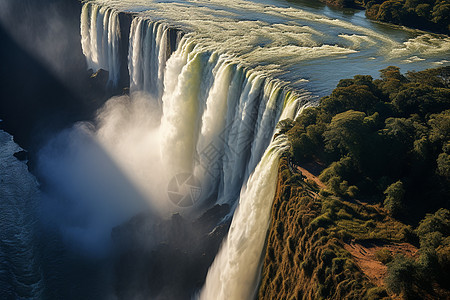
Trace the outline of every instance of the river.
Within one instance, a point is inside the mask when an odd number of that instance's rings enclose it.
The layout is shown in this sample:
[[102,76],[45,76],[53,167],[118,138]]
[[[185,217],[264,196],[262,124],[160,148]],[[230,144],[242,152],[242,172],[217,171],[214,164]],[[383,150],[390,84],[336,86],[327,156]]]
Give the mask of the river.
[[[111,98],[97,114],[95,119],[77,123],[48,139],[37,153],[37,173],[46,186],[40,191],[36,181],[12,155],[18,148],[6,133],[0,132],[2,155],[1,207],[3,215],[0,254],[0,280],[7,299],[20,298],[111,299],[118,292],[113,273],[114,256],[110,230],[142,211],[150,211],[155,218],[169,219],[174,212],[193,220],[215,204],[230,205],[231,211],[224,221],[232,223],[229,232],[201,286],[189,286],[187,294],[204,299],[251,299],[258,282],[259,270],[276,182],[278,159],[289,146],[284,135],[273,138],[278,120],[297,117],[304,107],[316,104],[319,97],[330,93],[340,79],[360,74],[378,76],[378,71],[390,65],[400,66],[402,72],[449,65],[450,37],[369,21],[364,16],[364,12],[355,10],[334,10],[314,1],[190,1],[98,0],[87,2],[81,13],[81,43],[89,68],[109,70],[109,85],[118,84],[121,68],[129,68],[131,94]],[[119,16],[122,11],[132,14],[129,37],[120,32]],[[120,65],[120,43],[129,42],[127,65]],[[197,178],[179,190],[171,182],[193,177]],[[154,297],[164,299],[171,296],[169,287]],[[148,295],[136,289],[136,297]],[[147,235],[148,239],[159,240],[159,236]],[[191,274],[178,274],[181,281]],[[138,284],[145,284],[145,278],[140,278]],[[187,203],[184,191],[190,195]]]

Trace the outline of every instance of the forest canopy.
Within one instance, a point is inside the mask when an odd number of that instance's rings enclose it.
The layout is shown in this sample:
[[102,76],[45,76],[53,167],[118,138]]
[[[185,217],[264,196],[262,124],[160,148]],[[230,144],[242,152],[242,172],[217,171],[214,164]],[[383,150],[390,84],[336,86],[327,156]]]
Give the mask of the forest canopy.
[[448,34],[450,31],[450,0],[389,0],[385,1],[381,0],[363,0],[363,4],[366,9],[366,16],[371,19],[386,22],[439,32]]
[[369,19],[426,30],[439,33],[450,34],[450,0],[320,0],[332,6],[341,7],[366,8],[366,15]]
[[450,67],[444,67],[417,72],[400,73],[399,68],[391,66],[381,71],[381,79],[374,80],[371,76],[358,75],[351,79],[342,79],[329,96],[322,98],[319,106],[306,109],[297,120],[286,125],[290,128],[287,132],[292,144],[291,155],[299,165],[307,161],[317,161],[326,166],[319,177],[336,196],[352,197],[357,196],[373,203],[383,203],[392,216],[401,215],[406,217],[421,218],[425,212],[433,212],[442,207],[449,208],[448,198],[450,187]]
[[[447,275],[450,271],[450,212],[449,208],[450,174],[450,67],[445,67],[401,74],[399,68],[392,66],[381,70],[381,79],[374,80],[371,76],[358,75],[351,79],[342,79],[329,96],[323,97],[318,106],[305,109],[295,121],[285,120],[279,123],[280,133],[286,133],[291,143],[291,149],[288,158],[292,169],[302,166],[321,166],[320,181],[326,185],[319,192],[314,204],[321,205],[321,214],[311,222],[330,233],[335,229],[344,230],[351,239],[378,241],[382,243],[393,240],[392,233],[378,229],[389,228],[394,230],[394,235],[401,235],[400,240],[414,245],[420,249],[417,258],[401,254],[394,255],[385,248],[376,253],[377,259],[387,266],[387,275],[384,280],[384,287],[392,294],[402,295],[403,299],[416,299],[426,295],[444,299],[449,294],[450,286]],[[388,214],[389,218],[380,218],[381,213],[357,215],[364,209],[376,211],[383,208],[383,214]],[[361,227],[368,228],[367,234]],[[356,209],[349,209],[353,204]]]

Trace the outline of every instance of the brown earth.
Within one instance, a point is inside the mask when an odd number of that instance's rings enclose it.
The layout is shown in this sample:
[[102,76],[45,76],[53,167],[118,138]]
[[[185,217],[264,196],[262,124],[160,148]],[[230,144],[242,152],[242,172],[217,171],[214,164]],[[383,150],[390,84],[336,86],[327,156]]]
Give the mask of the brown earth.
[[[387,274],[387,266],[376,259],[376,252],[383,249],[389,250],[393,256],[400,253],[410,257],[416,258],[419,256],[417,248],[408,243],[394,243],[377,241],[367,242],[355,242],[353,241],[349,244],[344,244],[344,248],[353,256],[356,263],[361,270],[369,279],[372,283],[378,286],[384,286],[384,279]],[[301,166],[295,166],[306,178],[315,182],[319,188],[326,188],[326,186],[318,177],[323,168],[319,163],[309,163],[311,164]],[[365,204],[360,202],[363,206]]]
[[385,278],[387,274],[387,266],[376,259],[376,252],[383,249],[389,250],[393,256],[398,253],[402,253],[407,256],[414,258],[418,258],[418,249],[412,245],[407,243],[386,243],[379,241],[372,242],[352,242],[349,244],[345,244],[344,247],[353,256],[356,263],[363,272],[370,280],[373,283],[378,286],[383,286]]
[[297,166],[297,168],[302,174],[304,176],[308,179],[312,180],[313,181],[317,184],[319,188],[326,188],[325,184],[321,181],[320,182],[319,178],[314,175],[306,169],[299,166]]
[[[280,161],[277,189],[271,212],[271,222],[267,238],[267,245],[264,257],[259,290],[257,300],[286,299],[362,299],[367,291],[374,286],[353,261],[339,238],[332,232],[326,230],[327,220],[321,215],[322,205],[316,193],[311,191],[311,187],[302,180],[291,180],[299,168],[283,157]],[[314,171],[304,166],[303,176],[315,179],[311,175]]]
[[320,163],[315,161],[313,162],[303,163],[302,166],[297,165],[291,161],[291,165],[295,170],[293,171],[297,171],[301,172],[304,177],[313,181],[317,184],[319,188],[321,188],[325,189],[326,185],[321,181],[320,181],[318,177],[324,168],[324,166]]

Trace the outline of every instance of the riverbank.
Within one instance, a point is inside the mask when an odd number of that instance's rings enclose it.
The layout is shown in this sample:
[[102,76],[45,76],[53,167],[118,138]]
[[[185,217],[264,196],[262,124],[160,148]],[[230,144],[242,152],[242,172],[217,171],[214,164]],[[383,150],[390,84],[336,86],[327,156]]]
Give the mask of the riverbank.
[[448,125],[450,121],[448,88],[449,68],[441,68],[409,73],[404,76],[394,66],[381,71],[383,79],[373,81],[370,76],[357,75],[352,79],[343,79],[331,95],[322,98],[319,106],[306,109],[295,121],[285,120],[279,124],[280,130],[288,135],[292,146],[280,164],[277,191],[272,210],[272,222],[268,236],[259,297],[264,299],[283,298],[319,298],[342,299],[346,298],[375,299],[386,297],[400,297],[404,299],[425,299],[446,298],[450,293],[448,283],[443,279],[449,270],[450,214],[447,198],[449,187],[448,148],[449,142]]
[[404,257],[412,261],[420,261],[421,251],[411,243],[411,228],[389,216],[385,210],[379,206],[358,202],[352,203],[326,193],[314,183],[318,178],[305,177],[289,165],[289,160],[286,156],[280,162],[276,196],[272,208],[272,216],[263,263],[258,299],[399,299],[416,299],[411,293],[422,299],[433,299],[437,297],[447,297],[450,293],[434,282],[430,290],[416,284],[410,285],[411,291],[395,292],[391,290],[392,273],[395,268],[395,258]]
[[319,1],[333,7],[341,8],[347,8],[364,9],[366,17],[372,20],[400,25],[432,32],[449,35],[450,33],[450,1],[408,1],[378,0],[374,1],[344,0],[321,0]]

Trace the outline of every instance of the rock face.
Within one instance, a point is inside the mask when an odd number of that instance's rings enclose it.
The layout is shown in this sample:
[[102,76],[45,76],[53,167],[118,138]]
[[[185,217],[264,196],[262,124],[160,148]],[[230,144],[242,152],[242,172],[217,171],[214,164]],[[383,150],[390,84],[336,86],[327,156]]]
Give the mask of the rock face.
[[169,220],[155,220],[155,216],[148,213],[139,214],[126,223],[113,229],[112,236],[118,251],[118,257],[115,267],[115,291],[118,299],[190,299],[195,292],[202,287],[206,277],[208,269],[212,262],[230,225],[230,221],[221,222],[223,218],[227,215],[230,209],[228,205],[216,205],[194,221],[190,221],[178,214],[174,214]]

